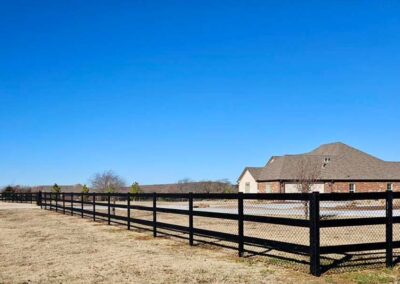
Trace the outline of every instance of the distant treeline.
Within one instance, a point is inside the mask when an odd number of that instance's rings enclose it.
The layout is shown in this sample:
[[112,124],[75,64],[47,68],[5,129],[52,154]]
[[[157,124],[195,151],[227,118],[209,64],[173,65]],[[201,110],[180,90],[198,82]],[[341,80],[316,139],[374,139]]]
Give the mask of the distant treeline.
[[[161,193],[187,193],[191,192],[198,193],[235,193],[238,191],[237,186],[232,184],[228,181],[224,180],[218,181],[201,181],[197,182],[188,180],[182,180],[178,182],[171,184],[147,185],[139,185],[141,193],[150,193],[154,192]],[[45,192],[54,192],[54,185],[32,186],[34,187],[14,185],[10,185],[1,189],[2,192],[13,192],[18,193],[27,192],[36,192],[40,191]],[[78,193],[83,191],[84,185],[80,184],[74,185],[56,185],[60,188],[60,192],[74,192]],[[115,192],[126,193],[131,191],[131,186],[124,186],[115,189]],[[98,192],[100,191],[89,186],[89,192]]]

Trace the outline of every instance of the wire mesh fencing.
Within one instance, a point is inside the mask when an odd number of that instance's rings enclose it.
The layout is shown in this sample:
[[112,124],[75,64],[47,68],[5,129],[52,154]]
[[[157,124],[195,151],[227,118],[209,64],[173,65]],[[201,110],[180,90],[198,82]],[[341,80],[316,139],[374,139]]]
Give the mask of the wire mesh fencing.
[[[307,195],[305,200],[298,200],[299,196],[295,196],[284,199],[272,199],[273,196],[244,195],[244,236],[250,240],[256,240],[259,242],[251,242],[245,243],[245,255],[248,257],[267,257],[269,262],[294,268],[306,271],[309,265],[309,253],[303,250],[308,250],[310,241],[309,232],[309,213],[310,205]],[[261,240],[265,240],[264,245]],[[279,250],[274,248],[280,247]]]
[[366,267],[393,266],[393,252],[394,244],[392,240],[393,236],[393,229],[395,225],[393,221],[393,207],[394,197],[393,192],[378,192],[376,193],[340,194],[331,194],[321,195],[319,219],[321,220],[320,237],[321,253],[322,251],[321,262],[322,272],[339,270],[338,271],[358,269],[362,267]]
[[65,214],[116,224],[127,228],[151,231],[154,237],[163,235],[177,237],[192,245],[210,245],[233,249],[242,257],[267,257],[272,262],[298,268],[302,270],[309,269],[312,274],[317,276],[328,271],[356,268],[373,265],[384,265],[391,267],[398,262],[400,254],[400,192],[386,192],[341,194],[337,193],[323,194],[316,193],[303,194],[160,194],[82,193],[40,193],[31,195],[15,194],[0,194],[0,200],[7,202],[29,202],[34,199],[41,208]]

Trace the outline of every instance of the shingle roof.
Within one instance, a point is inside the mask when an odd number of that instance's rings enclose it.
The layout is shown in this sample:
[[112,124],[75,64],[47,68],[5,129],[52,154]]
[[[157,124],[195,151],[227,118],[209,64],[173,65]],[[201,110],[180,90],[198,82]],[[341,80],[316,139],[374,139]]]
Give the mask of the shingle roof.
[[[387,162],[370,155],[340,142],[322,145],[311,152],[299,155],[273,156],[259,174],[257,180],[261,181],[276,180],[294,180],[298,179],[299,163],[310,163],[319,165],[317,169],[319,180],[383,180],[387,181],[396,180],[400,180],[400,162]],[[328,162],[324,161],[328,158]]]
[[238,179],[239,181],[246,172],[247,171],[249,171],[251,175],[252,175],[255,180],[257,180],[259,175],[263,169],[263,167],[245,167],[245,168],[239,177]]

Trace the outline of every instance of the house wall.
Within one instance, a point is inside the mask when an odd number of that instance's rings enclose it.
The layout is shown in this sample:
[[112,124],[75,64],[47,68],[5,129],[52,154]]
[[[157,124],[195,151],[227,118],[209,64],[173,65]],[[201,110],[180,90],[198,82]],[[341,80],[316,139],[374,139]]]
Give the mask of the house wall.
[[258,193],[281,193],[281,183],[279,182],[259,182],[258,185]]
[[248,170],[247,170],[240,180],[239,183],[239,192],[241,192],[246,193],[245,188],[246,190],[246,183],[249,183],[250,185],[250,192],[247,193],[257,193],[258,191],[258,184],[254,178],[250,173]]
[[[330,192],[348,193],[349,191],[349,185],[350,183],[354,183],[355,185],[355,192],[382,192],[387,190],[387,183],[389,182],[353,182],[349,181],[349,182],[341,182],[325,183],[325,192],[329,193]],[[400,191],[400,183],[398,182],[396,183],[392,183],[393,191]]]
[[[317,184],[315,187],[315,191],[319,191],[321,193],[329,193],[333,192],[344,193],[349,193],[349,183],[355,183],[355,192],[383,192],[387,190],[387,182],[354,182],[349,181],[347,182],[326,182],[323,184]],[[293,192],[293,190],[289,190],[295,186],[295,183],[273,182],[259,182],[257,193],[276,193]],[[393,182],[392,185],[393,191],[400,192],[400,182]]]
[[[284,193],[299,193],[302,191],[300,190],[301,186],[299,184],[295,183],[285,183],[284,186]],[[316,183],[311,186],[311,191],[316,191],[322,193],[324,193],[324,184],[322,183]]]

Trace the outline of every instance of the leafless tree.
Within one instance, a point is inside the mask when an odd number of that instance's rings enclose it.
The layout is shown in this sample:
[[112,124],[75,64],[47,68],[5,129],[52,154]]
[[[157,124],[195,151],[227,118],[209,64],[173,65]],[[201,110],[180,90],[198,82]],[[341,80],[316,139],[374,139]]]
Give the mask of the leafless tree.
[[177,184],[177,189],[179,193],[187,193],[189,189],[189,185],[194,182],[192,180],[188,178],[184,178],[184,179],[179,180]]
[[[313,191],[317,182],[318,182],[320,175],[322,166],[322,162],[317,157],[313,156],[303,157],[296,162],[295,161],[296,177],[296,186],[299,192],[305,193],[309,193]],[[308,218],[309,212],[309,208],[308,201],[304,201],[304,214],[306,218]]]
[[221,193],[234,193],[235,191],[233,186],[229,180],[227,179],[223,179],[212,182],[213,188],[212,192]]
[[219,180],[215,181],[211,180],[205,180],[196,182],[190,179],[186,179],[178,180],[177,187],[177,191],[180,193],[196,192],[197,193],[231,193],[235,192],[233,185],[226,179]]
[[202,192],[208,194],[213,192],[213,187],[214,189],[213,182],[211,181],[209,181],[205,180],[207,181],[202,181],[201,184],[201,188]]
[[103,193],[108,192],[112,193],[117,192],[121,189],[126,186],[125,182],[120,176],[116,174],[112,171],[107,171],[100,173],[96,173],[91,181],[91,187],[97,191],[98,192]]

